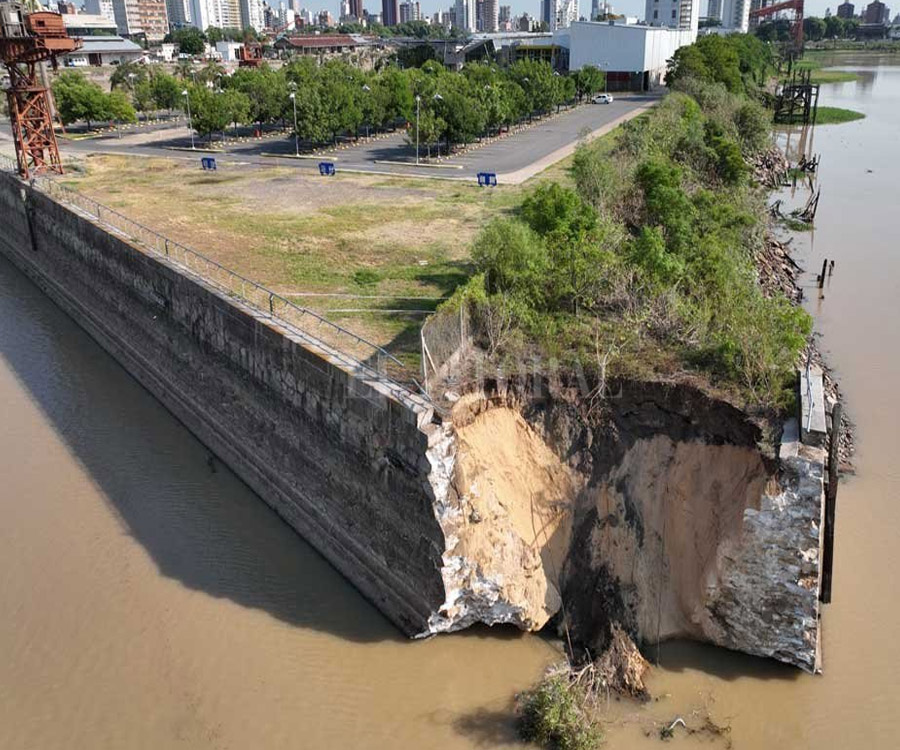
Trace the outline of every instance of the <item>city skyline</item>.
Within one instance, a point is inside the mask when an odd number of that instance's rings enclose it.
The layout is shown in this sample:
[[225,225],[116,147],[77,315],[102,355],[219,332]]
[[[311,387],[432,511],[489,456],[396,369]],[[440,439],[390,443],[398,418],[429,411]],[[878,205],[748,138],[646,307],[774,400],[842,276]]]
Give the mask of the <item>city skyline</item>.
[[[498,0],[498,5],[511,5],[513,17],[526,12],[533,17],[539,17],[541,0]],[[643,19],[646,0],[613,0],[612,4],[616,13]],[[805,9],[808,16],[824,17],[827,7],[835,16],[840,3],[829,0],[807,0]],[[430,17],[439,10],[447,10],[455,5],[455,0],[419,0],[423,16]],[[329,10],[337,20],[340,15],[341,0],[321,0],[317,3],[313,0],[303,6],[314,12],[322,9]],[[382,0],[362,0],[365,9],[372,13],[381,12]],[[591,0],[579,0],[579,15],[586,17],[590,13]],[[270,4],[277,8],[281,0],[270,0]],[[867,2],[856,3],[858,13],[860,7],[864,8]],[[706,8],[701,3],[701,17],[706,15]]]

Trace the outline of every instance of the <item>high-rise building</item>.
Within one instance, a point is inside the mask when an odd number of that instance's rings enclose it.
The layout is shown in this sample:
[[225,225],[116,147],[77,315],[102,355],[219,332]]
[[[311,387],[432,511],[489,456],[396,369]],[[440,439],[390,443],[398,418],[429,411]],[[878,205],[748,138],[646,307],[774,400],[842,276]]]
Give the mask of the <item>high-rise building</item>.
[[645,13],[645,22],[652,26],[663,26],[683,30],[697,31],[699,23],[700,8],[701,0],[646,0]]
[[566,28],[573,22],[578,20],[579,16],[578,0],[541,0],[540,15],[540,22],[546,24],[549,30],[553,30]]
[[719,19],[723,28],[731,30],[735,32],[746,33],[749,27],[750,0],[719,0],[721,7]]
[[854,18],[855,14],[855,5],[845,1],[837,7],[837,17],[845,20]]
[[168,32],[169,27],[166,4],[166,0],[113,0],[113,10],[118,33],[124,37],[143,37],[152,42],[161,41]]
[[382,0],[382,22],[384,26],[396,26],[399,22],[399,0]]
[[242,28],[248,25],[256,27],[251,20],[255,16],[260,28],[264,26],[264,18],[261,6],[257,0],[190,0],[191,25],[204,31],[211,26],[222,28]]
[[498,13],[498,21],[502,23],[510,22],[512,18],[511,13],[511,6],[507,5],[500,5]]
[[399,15],[400,23],[407,23],[421,20],[421,8],[418,0],[411,0],[407,2],[400,3],[399,8]]
[[883,2],[879,0],[875,0],[868,5],[867,4],[863,18],[865,24],[879,24],[886,23],[889,18],[889,11]]
[[[251,27],[258,32],[264,31],[265,26],[264,7],[263,0],[239,0],[241,23],[241,28]],[[300,8],[292,8],[297,12]]]
[[722,0],[709,0],[707,10],[706,18],[709,20],[715,20],[722,21]]
[[191,24],[191,7],[190,0],[166,0],[166,5],[169,24],[176,28],[180,28]]
[[113,0],[85,0],[84,9],[87,14],[103,16],[114,23],[116,19],[113,4]]
[[475,32],[477,29],[477,17],[476,0],[456,0],[455,3],[456,28],[464,30],[468,32]]
[[350,15],[358,19],[362,19],[365,17],[364,0],[349,0],[349,5]]
[[483,18],[483,30],[486,32],[497,32],[499,29],[499,4],[498,0],[484,0],[482,4],[483,8],[482,14]]

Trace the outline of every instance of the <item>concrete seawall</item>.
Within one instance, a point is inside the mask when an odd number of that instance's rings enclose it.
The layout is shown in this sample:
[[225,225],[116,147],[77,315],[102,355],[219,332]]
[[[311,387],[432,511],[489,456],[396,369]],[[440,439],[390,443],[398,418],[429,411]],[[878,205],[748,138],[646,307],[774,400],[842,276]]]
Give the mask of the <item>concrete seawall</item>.
[[477,622],[540,629],[567,603],[567,617],[578,642],[601,651],[613,620],[642,643],[684,636],[783,661],[812,672],[819,670],[824,448],[801,444],[795,419],[783,435],[777,457],[760,454],[761,427],[736,408],[687,384],[625,381],[599,416],[568,388],[515,378],[464,394],[442,420],[434,419],[433,405],[361,363],[249,303],[138,242],[7,174],[0,173],[0,252],[8,257],[405,633],[414,636],[459,630]]
[[162,259],[148,254],[8,174],[0,173],[0,251],[25,273],[295,529],[316,548],[407,635],[425,632],[429,618],[445,599],[441,572],[444,537],[435,517],[428,450],[438,428],[427,403],[382,382],[372,370],[351,367],[326,346],[305,341],[273,320]]

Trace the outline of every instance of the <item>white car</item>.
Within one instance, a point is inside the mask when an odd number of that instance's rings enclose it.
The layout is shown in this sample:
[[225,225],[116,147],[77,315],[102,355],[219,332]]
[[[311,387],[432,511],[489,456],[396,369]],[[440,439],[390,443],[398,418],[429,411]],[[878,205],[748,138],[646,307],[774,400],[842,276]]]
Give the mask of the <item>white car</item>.
[[595,95],[591,100],[593,104],[611,104],[614,100],[613,95],[606,93]]

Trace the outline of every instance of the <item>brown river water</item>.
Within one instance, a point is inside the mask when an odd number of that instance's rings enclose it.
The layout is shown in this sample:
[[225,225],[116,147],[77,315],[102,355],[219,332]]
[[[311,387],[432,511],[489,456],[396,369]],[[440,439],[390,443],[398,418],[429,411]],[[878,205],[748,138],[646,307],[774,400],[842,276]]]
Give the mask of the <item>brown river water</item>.
[[[0,258],[0,750],[134,748],[489,748],[511,746],[510,700],[561,653],[542,637],[485,630],[409,643],[220,463],[208,463],[209,452],[29,282]],[[900,325],[895,311],[900,288],[900,59],[843,59],[844,67],[862,71],[860,82],[823,86],[822,102],[865,111],[863,122],[817,128],[805,143],[822,156],[819,180],[822,190],[816,232],[796,239],[797,259],[810,269],[807,297],[856,425],[858,474],[842,483],[838,500],[834,600],[824,613],[824,674],[815,677],[769,662],[690,643],[664,644],[649,684],[657,700],[646,706],[613,701],[607,713],[608,748],[657,747],[659,725],[680,716],[695,725],[707,714],[731,731],[723,736],[685,735],[678,730],[671,746],[746,748],[894,748],[900,746],[900,640],[892,633],[900,617],[900,468],[897,427],[900,422]],[[823,299],[818,300],[811,281],[825,256],[837,262]]]

